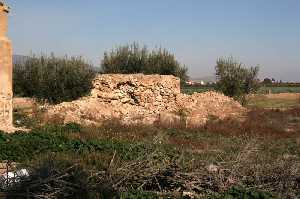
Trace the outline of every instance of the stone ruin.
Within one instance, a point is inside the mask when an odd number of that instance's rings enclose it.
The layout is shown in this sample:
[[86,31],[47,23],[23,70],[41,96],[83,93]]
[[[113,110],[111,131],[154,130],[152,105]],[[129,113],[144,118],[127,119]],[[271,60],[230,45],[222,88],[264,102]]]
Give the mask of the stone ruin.
[[13,119],[12,112],[12,99],[13,95],[12,86],[12,46],[10,40],[6,37],[7,29],[7,16],[9,12],[9,8],[4,3],[0,2],[0,129],[8,132],[12,130]]
[[158,109],[159,110],[164,108],[169,102],[174,101],[177,95],[180,94],[180,80],[174,76],[168,75],[163,76],[159,75],[147,75],[139,74],[131,75],[113,74],[115,75],[107,74],[96,76],[93,84],[94,88],[90,96],[104,102],[111,103],[112,105],[129,104],[137,106],[146,107],[155,107],[154,110]]
[[151,125],[155,123],[159,123],[163,125],[171,126],[184,123],[187,127],[197,127],[202,125],[213,116],[221,119],[242,114],[245,110],[241,105],[232,99],[216,92],[196,93],[192,95],[188,95],[180,93],[180,79],[173,76],[164,75],[123,74],[105,74],[97,76],[94,80],[91,95],[71,102],[65,102],[48,108],[46,114],[48,118],[58,119],[66,123],[74,122],[89,125],[98,125],[107,120],[116,119],[122,123],[127,125],[132,124],[142,124]]

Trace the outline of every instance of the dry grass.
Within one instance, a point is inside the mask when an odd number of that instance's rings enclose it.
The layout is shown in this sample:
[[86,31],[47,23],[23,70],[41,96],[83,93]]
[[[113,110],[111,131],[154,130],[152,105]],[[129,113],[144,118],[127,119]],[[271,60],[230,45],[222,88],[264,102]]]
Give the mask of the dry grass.
[[[192,169],[186,169],[182,164],[182,157],[175,158],[158,149],[143,156],[138,157],[134,160],[126,162],[122,161],[115,152],[109,156],[87,155],[94,158],[83,157],[85,160],[70,154],[61,156],[50,156],[42,157],[39,161],[34,163],[32,167],[32,177],[26,181],[23,188],[12,187],[13,194],[17,193],[26,195],[26,192],[37,198],[41,197],[55,198],[67,193],[70,197],[75,194],[86,194],[86,192],[98,194],[108,192],[116,196],[123,192],[138,191],[155,193],[164,196],[168,195],[174,198],[180,197],[187,193],[195,198],[201,198],[223,193],[235,186],[241,186],[245,187],[249,190],[264,190],[275,194],[280,198],[297,198],[299,194],[300,161],[295,157],[291,156],[287,156],[269,159],[262,148],[260,141],[256,139],[250,139],[231,159],[215,162],[211,162],[207,160],[203,159],[197,163],[203,165]],[[106,162],[99,167],[91,167],[91,159]],[[41,172],[47,172],[47,175],[40,180]]]
[[300,131],[300,128],[298,120],[300,116],[300,108],[296,108],[284,110],[274,109],[263,109],[257,108],[249,111],[246,117],[242,121],[230,118],[223,120],[217,120],[209,121],[204,127],[208,132],[212,132],[231,135],[239,135],[243,134],[263,136],[283,137],[287,137],[295,134],[295,133]]
[[[73,140],[78,140],[84,143],[100,140],[113,140],[119,143],[110,150],[102,151],[92,150],[84,153],[80,152],[69,152],[51,153],[50,160],[58,163],[67,161],[69,166],[79,165],[87,179],[85,189],[91,192],[98,192],[104,189],[120,196],[121,192],[141,191],[154,193],[162,196],[169,195],[174,198],[187,194],[197,198],[215,196],[220,196],[234,186],[241,186],[248,190],[261,190],[269,192],[281,198],[300,198],[300,108],[295,107],[287,109],[269,109],[257,108],[251,109],[243,119],[234,119],[230,118],[223,120],[212,118],[203,128],[187,129],[181,125],[180,128],[170,128],[158,126],[124,126],[117,120],[111,120],[104,122],[102,126],[81,127],[72,133],[65,132],[66,137]],[[116,152],[121,143],[129,143],[129,149],[137,145],[142,145],[146,147],[137,148],[143,152],[129,159],[123,159],[122,153],[129,153],[123,149]],[[39,154],[35,159],[25,163],[35,172],[41,165],[36,164],[37,160],[49,161],[49,157],[44,154]],[[63,171],[69,171],[66,166],[57,172],[63,175]],[[77,186],[82,181],[71,181]],[[37,185],[37,181],[33,179],[30,183]],[[59,123],[59,121],[48,121],[52,123]],[[69,182],[67,178],[63,178],[64,182]],[[52,175],[47,178],[53,180]]]
[[248,108],[249,107],[268,108],[270,109],[275,108],[285,109],[288,108],[300,107],[299,98],[300,100],[300,93],[282,93],[278,94],[274,94],[260,95],[255,95],[249,98]]

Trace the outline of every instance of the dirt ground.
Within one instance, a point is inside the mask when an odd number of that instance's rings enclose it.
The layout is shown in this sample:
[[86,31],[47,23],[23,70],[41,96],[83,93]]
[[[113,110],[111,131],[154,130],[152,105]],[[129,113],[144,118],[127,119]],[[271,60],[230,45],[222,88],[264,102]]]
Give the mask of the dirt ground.
[[277,94],[271,94],[261,95],[259,94],[251,96],[249,100],[248,107],[254,108],[253,107],[272,109],[273,108],[286,109],[291,108],[300,107],[300,93],[281,93]]
[[267,98],[272,99],[278,99],[293,100],[300,100],[300,93],[280,93],[278,94],[269,94],[265,95]]

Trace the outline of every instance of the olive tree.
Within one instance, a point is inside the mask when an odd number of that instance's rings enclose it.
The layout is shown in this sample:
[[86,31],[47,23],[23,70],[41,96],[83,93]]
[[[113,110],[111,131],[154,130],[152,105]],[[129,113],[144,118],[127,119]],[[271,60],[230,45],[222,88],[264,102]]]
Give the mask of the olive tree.
[[169,52],[165,49],[161,48],[150,51],[146,46],[140,47],[138,43],[134,43],[129,45],[120,46],[113,50],[104,53],[104,57],[101,63],[102,73],[117,73],[130,74],[139,73],[150,74],[173,75],[178,77],[182,80],[187,80],[187,67],[183,66],[178,62],[173,54]]
[[259,70],[259,66],[247,68],[243,63],[236,60],[232,57],[227,58],[220,58],[217,60],[216,71],[216,76],[217,82],[216,86],[218,90],[222,92],[226,95],[242,101],[244,104],[246,95],[257,91],[259,87],[258,74]]
[[14,65],[13,81],[14,85],[14,93],[20,96],[37,98],[39,100],[45,100],[52,103],[57,103],[74,100],[89,93],[95,73],[92,67],[82,57],[55,57],[53,53],[51,56],[47,56],[43,55],[39,56],[34,55],[26,58],[25,62],[19,62]]

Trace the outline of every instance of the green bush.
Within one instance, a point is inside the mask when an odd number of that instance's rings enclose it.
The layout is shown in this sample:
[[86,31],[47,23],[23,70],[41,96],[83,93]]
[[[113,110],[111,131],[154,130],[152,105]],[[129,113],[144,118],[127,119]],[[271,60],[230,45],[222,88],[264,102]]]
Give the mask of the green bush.
[[110,52],[105,52],[103,60],[101,65],[103,73],[122,73],[126,74],[139,73],[150,74],[173,75],[179,77],[183,80],[187,80],[187,69],[185,66],[181,66],[179,62],[176,60],[174,55],[169,52],[165,49],[160,48],[156,50],[149,51],[145,45],[142,49],[137,43],[134,43],[130,45],[121,46]]
[[67,56],[62,58],[55,57],[52,53],[50,57],[42,55],[38,57],[34,56],[29,57],[23,62],[16,63],[14,67],[13,81],[14,85],[14,91],[15,95],[27,97],[34,97],[40,100],[45,100],[53,103],[57,103],[74,100],[89,93],[95,73],[90,65],[84,61],[81,57],[74,57],[68,58]]
[[246,95],[257,91],[259,87],[258,74],[259,70],[259,66],[248,68],[246,68],[245,65],[233,59],[233,56],[228,58],[221,58],[217,60],[216,73],[217,84],[216,86],[217,90],[221,91],[226,95],[234,98],[239,100],[243,100]]

